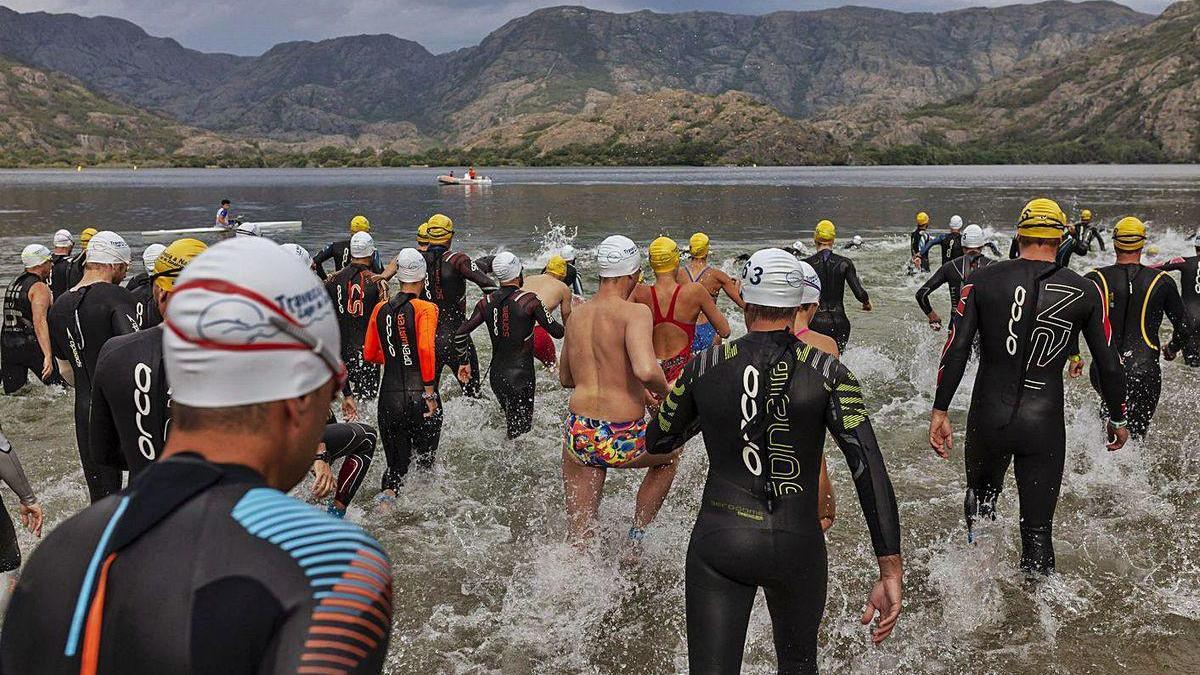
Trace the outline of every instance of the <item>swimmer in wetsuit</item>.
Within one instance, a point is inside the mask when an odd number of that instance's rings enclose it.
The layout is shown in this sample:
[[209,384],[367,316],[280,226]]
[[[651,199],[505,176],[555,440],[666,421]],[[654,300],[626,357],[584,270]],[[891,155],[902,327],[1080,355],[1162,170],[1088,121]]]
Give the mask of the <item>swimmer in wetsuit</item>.
[[64,274],[62,283],[56,278],[52,284],[58,289],[55,295],[55,300],[78,285],[83,278],[87,251],[91,238],[99,232],[94,228],[89,227],[81,231],[79,239],[81,247],[80,251],[71,258]]
[[1063,368],[1070,359],[1072,377],[1082,373],[1082,363],[1076,349],[1080,332],[1085,337],[1099,373],[1100,393],[1112,412],[1108,424],[1109,450],[1122,448],[1129,434],[1123,412],[1125,395],[1124,376],[1111,344],[1105,302],[1095,284],[1054,263],[1054,257],[1067,226],[1065,215],[1054,201],[1037,198],[1023,209],[1018,226],[1022,258],[992,264],[976,272],[963,288],[941,360],[929,433],[931,447],[943,458],[948,458],[953,434],[947,411],[964,374],[977,333],[980,341],[980,361],[968,417],[964,452],[967,488],[964,505],[970,538],[974,536],[974,526],[980,518],[995,518],[995,507],[1009,464],[1014,462],[1019,502],[1023,570],[1030,576],[1050,574],[1055,564],[1051,529],[1065,462],[1065,426],[1063,416]]
[[582,282],[576,264],[577,252],[574,246],[568,244],[563,246],[559,254],[563,258],[566,263],[566,274],[562,280],[571,290],[574,295],[580,298],[584,298],[584,291],[582,287]]
[[1090,253],[1092,242],[1098,243],[1100,251],[1106,251],[1105,241],[1099,230],[1092,224],[1093,218],[1092,212],[1085,208],[1081,213],[1080,217],[1081,221],[1076,227],[1079,234],[1079,238]]
[[[676,281],[681,284],[692,282],[701,284],[712,297],[714,302],[722,291],[739,307],[744,307],[737,282],[722,270],[709,264],[710,248],[710,239],[705,233],[694,233],[689,240],[689,259],[686,264],[680,266],[676,275]],[[691,351],[695,353],[705,350],[714,344],[719,344],[722,338],[707,317],[702,315],[697,320]]]
[[650,453],[677,452],[697,431],[703,434],[710,465],[700,508],[688,548],[686,568],[687,637],[690,673],[740,673],[748,623],[758,587],[765,589],[780,673],[817,673],[817,634],[826,603],[827,567],[825,541],[818,523],[818,484],[825,434],[828,429],[843,451],[854,479],[879,568],[879,578],[870,593],[861,622],[879,620],[872,634],[875,644],[885,639],[896,625],[901,609],[903,576],[898,512],[891,482],[864,406],[862,390],[854,375],[833,357],[795,339],[791,330],[804,291],[790,282],[801,274],[798,261],[782,249],[766,249],[751,256],[742,280],[748,334],[726,346],[714,347],[696,357],[665,401],[646,435]]
[[936,271],[916,293],[916,300],[922,311],[926,314],[930,327],[937,332],[942,326],[942,320],[930,303],[929,296],[939,287],[944,284],[949,286],[952,311],[959,298],[961,288],[974,272],[994,262],[983,254],[982,249],[986,243],[983,231],[978,225],[972,224],[965,229],[962,238],[964,255],[945,264]]
[[[1200,322],[1200,238],[1195,238],[1195,255],[1187,257],[1177,257],[1154,267],[1166,271],[1180,271],[1180,280],[1181,298],[1190,318],[1195,322]],[[1191,367],[1200,367],[1200,330],[1197,330],[1184,345],[1182,350],[1186,364]],[[1198,327],[1193,324],[1193,329]]]
[[382,478],[381,505],[391,505],[414,460],[421,467],[431,467],[439,442],[443,417],[435,382],[436,342],[440,313],[437,305],[417,297],[426,286],[427,261],[417,249],[405,248],[394,259],[394,273],[401,283],[400,291],[389,300],[376,306],[371,318],[364,345],[364,358],[369,362],[384,365],[378,405],[378,423],[388,466]]
[[928,231],[929,217],[927,213],[921,212],[916,215],[916,229],[910,233],[910,260],[913,270],[917,269],[928,272],[930,268],[927,243],[932,239]]
[[[458,330],[455,337],[461,348],[460,359],[466,362],[465,343],[471,332],[486,322],[492,346],[492,359],[489,369],[491,387],[505,415],[508,439],[512,439],[527,433],[532,427],[535,392],[533,345],[534,326],[540,326],[551,337],[561,339],[564,335],[563,325],[549,319],[541,301],[535,293],[522,290],[522,265],[515,255],[506,251],[497,255],[493,262],[493,271],[502,287],[479,300],[472,316]],[[465,362],[459,370],[459,381],[469,381],[471,374]]]
[[[162,459],[141,473],[124,492],[96,503],[58,526],[33,553],[18,584],[0,636],[0,671],[30,675],[72,672],[132,675],[171,673],[278,673],[339,672],[357,675],[381,673],[392,629],[392,565],[377,542],[356,525],[335,519],[286,495],[308,472],[332,401],[346,375],[338,357],[339,337],[330,302],[319,280],[292,254],[263,238],[235,238],[220,243],[188,265],[172,293],[163,352],[173,397],[173,427]],[[213,332],[209,329],[244,321],[248,315],[266,319],[259,332]],[[262,339],[267,326],[276,331]]]
[[[1195,329],[1172,278],[1166,272],[1147,267],[1140,262],[1146,239],[1146,227],[1138,218],[1128,217],[1118,222],[1114,229],[1113,243],[1116,254],[1116,264],[1090,271],[1086,276],[1100,287],[1108,304],[1108,313],[1112,327],[1112,345],[1121,362],[1126,378],[1126,410],[1130,435],[1135,438],[1143,438],[1147,433],[1161,394],[1162,380],[1160,355],[1170,362],[1188,342]],[[1170,344],[1161,345],[1159,333],[1164,314],[1171,320],[1174,331]],[[1094,384],[1098,386],[1099,373],[1094,362],[1090,373]]]
[[89,423],[92,391],[99,353],[106,342],[113,337],[136,332],[139,327],[136,304],[131,294],[119,285],[127,271],[131,260],[129,247],[119,235],[107,231],[95,234],[88,247],[85,274],[78,286],[61,296],[52,305],[48,317],[52,350],[64,379],[75,388],[75,425],[77,444],[90,498],[93,503],[121,488],[121,472],[95,463],[89,447]]
[[[555,309],[559,310],[564,327],[569,317],[575,298],[571,289],[565,282],[568,273],[566,260],[555,254],[548,260],[543,274],[525,278],[521,288],[535,294],[541,302],[547,316],[552,316]],[[553,337],[540,325],[533,325],[533,356],[548,367],[553,368],[557,361],[557,350]]]
[[137,318],[141,329],[147,329],[160,324],[162,320],[162,316],[154,296],[151,277],[156,260],[166,247],[161,244],[152,244],[144,250],[142,260],[146,271],[136,274],[126,282],[125,287],[132,295],[137,305]]
[[74,241],[70,232],[65,229],[60,229],[54,233],[51,261],[52,270],[46,281],[55,299],[68,290],[67,279],[71,265],[72,253]]
[[[351,249],[351,239],[346,239],[329,244],[314,256],[311,264],[318,277],[324,280],[329,277],[324,268],[324,262],[332,261],[334,274],[350,264],[353,255]],[[369,233],[371,229],[370,223],[366,217],[361,215],[355,215],[349,223],[349,230],[352,239],[354,234],[362,232]],[[369,268],[372,273],[377,274],[383,272],[383,265],[379,254],[376,250],[370,257]]]
[[961,232],[963,225],[963,220],[961,216],[955,214],[950,220],[948,233],[939,234],[928,239],[922,248],[919,254],[923,260],[928,261],[928,253],[935,246],[939,246],[941,250],[941,265],[945,265],[952,260],[960,257],[964,254],[961,239]]
[[[37,537],[41,536],[44,512],[24,472],[15,450],[4,434],[0,430],[0,478],[16,495],[19,501],[19,513],[22,524]],[[0,618],[4,615],[17,580],[17,572],[21,564],[21,554],[15,528],[7,510],[0,506]]]
[[380,372],[378,365],[366,362],[363,357],[362,349],[369,325],[371,315],[378,304],[387,300],[386,283],[373,274],[373,260],[378,257],[376,244],[368,232],[357,232],[350,238],[350,258],[347,264],[326,280],[326,289],[334,303],[342,338],[342,360],[346,362],[353,391],[362,398],[373,399],[378,395]]
[[815,269],[821,280],[822,296],[820,306],[811,323],[812,329],[833,337],[837,343],[840,353],[845,351],[851,332],[851,326],[844,307],[844,294],[847,283],[864,311],[872,311],[868,294],[860,282],[854,264],[850,259],[832,252],[837,230],[832,222],[825,220],[818,224],[814,234],[818,252],[804,260]]
[[4,294],[3,320],[0,329],[0,377],[5,395],[14,393],[27,384],[29,372],[33,372],[44,384],[57,383],[55,362],[52,356],[48,314],[52,301],[52,294],[45,282],[52,270],[51,252],[40,244],[31,244],[22,251],[21,260],[25,271],[10,284]]

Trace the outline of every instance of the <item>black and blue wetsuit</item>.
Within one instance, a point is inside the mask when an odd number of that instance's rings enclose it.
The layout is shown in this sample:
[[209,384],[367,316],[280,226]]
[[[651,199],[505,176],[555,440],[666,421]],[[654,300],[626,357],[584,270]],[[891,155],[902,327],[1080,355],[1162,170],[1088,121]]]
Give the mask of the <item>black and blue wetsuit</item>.
[[921,265],[921,270],[928,272],[930,268],[928,257],[928,245],[932,236],[927,229],[919,227],[910,233],[910,259],[914,257],[920,257]]
[[1063,414],[1063,371],[1068,358],[1078,351],[1078,334],[1085,336],[1099,374],[1099,388],[1115,422],[1122,423],[1125,394],[1124,375],[1109,340],[1110,330],[1105,305],[1096,285],[1074,272],[1049,262],[1022,259],[998,262],[976,271],[962,292],[940,364],[934,409],[947,411],[964,374],[975,338],[979,336],[979,367],[968,416],[964,451],[967,483],[965,510],[969,529],[980,518],[995,518],[995,505],[1010,463],[1015,463],[1022,542],[1022,568],[1029,572],[1048,574],[1054,569],[1052,526],[1065,460],[1065,426]]
[[851,332],[850,322],[845,312],[844,301],[845,288],[848,284],[851,291],[859,303],[868,303],[869,297],[857,275],[855,266],[852,260],[828,250],[823,250],[805,259],[816,271],[821,281],[821,296],[818,310],[810,322],[810,328],[814,331],[833,337],[837,343],[840,353],[845,351]]
[[950,261],[937,270],[916,293],[916,300],[922,311],[927,315],[933,314],[933,308],[928,297],[938,288],[943,285],[947,285],[949,289],[952,311],[958,300],[962,286],[977,270],[987,266],[994,261],[979,252],[968,254]]
[[780,673],[816,673],[818,628],[824,611],[827,575],[825,542],[818,516],[818,485],[826,429],[846,455],[877,557],[900,554],[900,528],[895,498],[882,455],[864,407],[862,389],[853,374],[835,358],[797,340],[789,331],[757,332],[702,352],[691,361],[649,427],[646,444],[650,453],[670,453],[701,432],[710,462],[698,517],[691,536],[686,563],[687,635],[691,673],[739,673],[749,617],[758,587],[766,591]]

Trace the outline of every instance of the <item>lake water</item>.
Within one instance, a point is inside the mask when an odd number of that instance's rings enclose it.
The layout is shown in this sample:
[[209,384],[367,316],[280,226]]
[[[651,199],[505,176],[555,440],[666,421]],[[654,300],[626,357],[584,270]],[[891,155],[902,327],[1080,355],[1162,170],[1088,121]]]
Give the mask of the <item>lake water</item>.
[[[386,255],[410,244],[416,225],[436,211],[452,216],[460,233],[455,246],[475,255],[505,246],[532,263],[569,239],[582,251],[581,265],[593,290],[588,250],[609,233],[625,233],[644,245],[661,233],[683,242],[697,229],[712,235],[714,256],[732,270],[736,254],[808,238],[818,219],[833,219],[843,239],[861,233],[868,245],[853,256],[877,311],[848,310],[855,329],[844,360],[862,381],[900,503],[906,565],[905,612],[891,640],[875,649],[856,620],[876,568],[843,458],[835,450],[828,463],[839,494],[839,520],[830,534],[830,583],[821,643],[821,669],[831,673],[1091,673],[1193,671],[1200,667],[1200,436],[1197,371],[1166,363],[1163,401],[1148,440],[1106,453],[1094,394],[1083,380],[1068,385],[1068,459],[1055,533],[1060,575],[1033,589],[1016,572],[1020,552],[1013,483],[1001,498],[1002,517],[974,547],[966,543],[962,523],[963,468],[957,447],[950,462],[937,461],[924,441],[942,335],[929,330],[912,296],[922,280],[903,272],[913,213],[928,210],[936,232],[956,213],[984,226],[1005,251],[1019,209],[1031,196],[1051,196],[1072,213],[1090,207],[1105,226],[1130,213],[1150,221],[1153,258],[1192,252],[1188,236],[1200,223],[1200,167],[1103,167],[489,170],[496,184],[482,188],[437,187],[435,170],[0,171],[0,275],[13,277],[23,244],[48,241],[58,227],[118,229],[140,254],[140,230],[209,225],[221,197],[234,200],[233,212],[252,220],[304,220],[303,231],[283,238],[315,249],[344,235],[350,216],[367,214]],[[395,625],[388,673],[685,673],[684,556],[707,465],[699,438],[690,445],[669,500],[650,532],[639,564],[618,563],[640,474],[610,471],[597,550],[584,557],[564,544],[558,432],[567,397],[551,373],[540,369],[534,432],[514,442],[505,441],[503,419],[489,391],[482,402],[449,395],[445,430],[435,471],[415,474],[402,492],[397,513],[382,517],[362,508],[378,490],[382,451],[349,514],[382,541],[395,564]],[[0,419],[48,509],[48,529],[85,505],[86,494],[74,445],[69,393],[31,386],[17,396],[0,398]],[[760,596],[752,621],[744,671],[774,672],[769,620]],[[960,429],[971,387],[970,374],[951,411]],[[1110,259],[1099,252],[1074,262],[1080,272]],[[489,353],[483,333],[475,337],[486,365]],[[945,317],[949,298],[939,292],[935,305]],[[25,553],[37,543],[22,533]]]

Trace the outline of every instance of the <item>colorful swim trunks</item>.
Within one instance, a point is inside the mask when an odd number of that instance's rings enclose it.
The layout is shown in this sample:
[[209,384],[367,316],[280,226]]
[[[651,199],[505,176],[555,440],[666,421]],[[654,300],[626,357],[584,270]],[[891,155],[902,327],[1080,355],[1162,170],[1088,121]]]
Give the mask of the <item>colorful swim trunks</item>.
[[569,413],[565,424],[564,447],[583,465],[605,468],[622,468],[638,459],[646,453],[645,438],[648,423],[644,419],[630,422],[616,423],[601,421]]
[[717,334],[715,329],[711,323],[696,324],[695,334],[691,348],[692,353],[695,354],[706,350],[713,345]]

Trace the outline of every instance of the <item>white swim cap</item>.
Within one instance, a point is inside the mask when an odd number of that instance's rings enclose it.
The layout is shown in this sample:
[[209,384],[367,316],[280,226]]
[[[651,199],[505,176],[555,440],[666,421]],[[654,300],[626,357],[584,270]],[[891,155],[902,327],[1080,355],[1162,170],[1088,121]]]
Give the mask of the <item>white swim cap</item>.
[[312,256],[305,248],[298,244],[294,243],[287,243],[280,246],[295,255],[300,261],[306,265],[312,265]]
[[572,262],[577,258],[577,251],[572,245],[568,244],[562,247],[559,254],[565,261]]
[[794,256],[781,249],[775,248],[767,248],[755,252],[746,263],[741,274],[743,299],[748,303],[770,307],[798,307],[805,303],[805,270]]
[[22,265],[27,269],[35,267],[51,259],[51,253],[48,248],[41,244],[30,244],[24,248],[21,254]]
[[174,400],[184,405],[200,408],[221,408],[283,400],[308,394],[333,378],[344,379],[345,368],[339,357],[340,337],[333,304],[321,281],[295,255],[269,240],[242,236],[211,247],[188,264],[175,283],[165,319],[164,361]]
[[960,230],[963,226],[963,221],[962,217],[958,215],[953,215],[950,221],[949,228],[952,230]]
[[166,246],[162,244],[156,243],[148,246],[143,253],[142,259],[147,271],[153,273],[154,264],[158,257],[166,248]]
[[863,241],[862,237],[859,235],[854,235],[852,239],[852,242],[856,245],[861,245]]
[[978,224],[970,224],[963,230],[962,239],[962,244],[964,248],[982,248],[986,243],[986,238],[983,230]]
[[237,224],[235,231],[235,236],[256,237],[261,237],[261,232],[260,228],[256,223],[248,222]]
[[55,232],[53,239],[53,245],[56,247],[64,247],[71,246],[74,240],[70,232],[65,229],[60,229]]
[[493,260],[492,266],[492,270],[497,279],[501,282],[505,282],[510,281],[519,277],[523,269],[520,261],[515,254],[505,251],[496,255]]
[[350,238],[350,255],[354,258],[364,258],[372,256],[377,251],[376,246],[372,237],[369,233],[365,232],[357,232]]
[[813,267],[808,263],[804,261],[799,261],[803,279],[803,286],[801,298],[801,304],[819,303],[821,295],[821,281],[819,276]]
[[606,238],[596,249],[596,257],[600,278],[611,278],[631,275],[641,270],[641,252],[637,245],[630,239],[621,235],[613,235]]
[[111,231],[101,231],[93,236],[88,245],[85,262],[90,263],[117,264],[129,264],[131,260],[131,249],[121,236]]
[[397,255],[395,260],[397,267],[397,278],[403,283],[412,283],[424,280],[427,274],[427,265],[424,257],[414,248],[405,248]]

